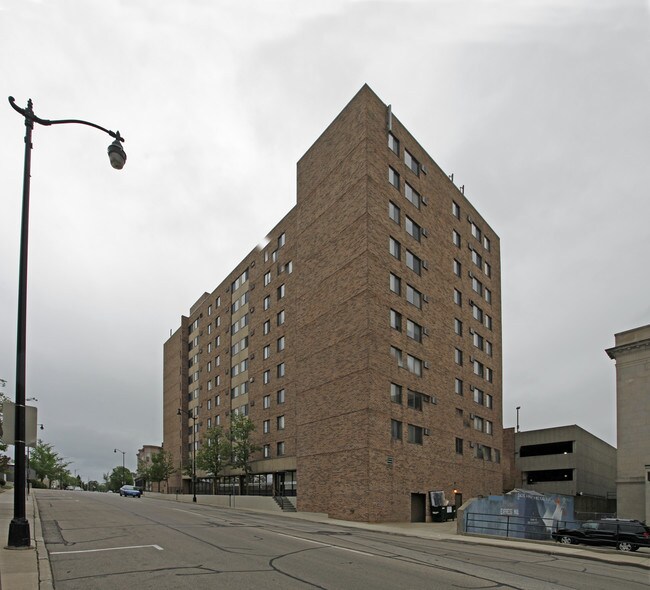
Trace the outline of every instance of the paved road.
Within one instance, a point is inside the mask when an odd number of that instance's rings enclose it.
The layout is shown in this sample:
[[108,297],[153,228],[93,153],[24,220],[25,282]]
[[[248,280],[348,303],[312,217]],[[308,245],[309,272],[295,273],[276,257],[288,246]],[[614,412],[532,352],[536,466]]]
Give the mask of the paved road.
[[288,590],[314,588],[331,590],[434,589],[482,588],[624,590],[647,590],[650,576],[647,570],[592,561],[451,541],[434,541],[312,522],[276,515],[231,510],[151,499],[121,498],[117,495],[79,492],[41,491],[37,497],[46,545],[50,556],[56,590],[135,588],[142,590],[225,588],[232,590],[259,588]]

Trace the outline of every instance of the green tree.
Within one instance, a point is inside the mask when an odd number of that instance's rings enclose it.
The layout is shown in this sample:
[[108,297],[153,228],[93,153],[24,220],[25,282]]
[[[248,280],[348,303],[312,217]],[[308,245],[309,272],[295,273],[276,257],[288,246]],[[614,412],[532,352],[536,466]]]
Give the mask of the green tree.
[[213,494],[217,494],[217,480],[224,467],[229,464],[229,460],[231,455],[231,445],[229,440],[219,425],[208,430],[206,440],[202,447],[197,451],[196,462],[197,468],[205,472],[213,478]]
[[30,468],[34,470],[38,479],[42,484],[46,477],[49,482],[48,487],[52,487],[53,482],[58,482],[60,487],[66,487],[70,473],[67,468],[70,463],[66,461],[54,450],[52,445],[38,440],[36,446],[31,450],[30,457]]
[[134,482],[132,473],[125,467],[119,466],[114,468],[110,474],[104,474],[104,478],[108,489],[114,492],[118,492],[121,486],[125,484],[133,485]]
[[160,493],[160,482],[165,481],[167,482],[169,478],[176,470],[173,463],[173,458],[171,453],[162,450],[154,455],[152,455],[151,461],[151,468],[150,475],[151,481],[158,482],[158,490]]
[[234,468],[241,469],[242,473],[240,476],[240,487],[242,494],[246,494],[249,477],[252,471],[251,462],[253,454],[262,448],[258,445],[254,444],[250,437],[255,429],[254,423],[247,417],[241,414],[238,414],[233,417],[231,422],[230,437],[232,447],[231,460],[231,464]]
[[152,475],[152,471],[153,467],[151,462],[139,459],[137,469],[137,478],[142,480],[142,486],[145,490],[147,486],[147,482],[153,481]]

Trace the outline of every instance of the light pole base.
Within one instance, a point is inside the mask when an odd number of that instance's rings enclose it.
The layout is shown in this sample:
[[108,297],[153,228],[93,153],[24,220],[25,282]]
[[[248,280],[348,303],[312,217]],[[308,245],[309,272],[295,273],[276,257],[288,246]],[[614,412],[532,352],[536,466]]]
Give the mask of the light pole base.
[[12,519],[9,529],[8,544],[7,549],[22,549],[29,548],[31,541],[29,521],[24,517],[22,518],[16,518]]

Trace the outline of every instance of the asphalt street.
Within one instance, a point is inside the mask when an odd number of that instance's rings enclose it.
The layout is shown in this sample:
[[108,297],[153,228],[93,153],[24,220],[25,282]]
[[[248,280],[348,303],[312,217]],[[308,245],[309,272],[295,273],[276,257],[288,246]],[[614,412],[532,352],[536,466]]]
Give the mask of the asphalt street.
[[525,590],[545,589],[646,590],[650,582],[648,570],[572,557],[466,543],[461,540],[432,540],[371,531],[274,515],[171,502],[149,498],[124,498],[111,494],[53,491],[40,491],[37,497],[45,543],[50,556],[54,585],[57,590],[120,588],[131,586],[141,589],[195,589],[223,587],[235,590],[257,588],[308,589],[404,589],[513,588]]

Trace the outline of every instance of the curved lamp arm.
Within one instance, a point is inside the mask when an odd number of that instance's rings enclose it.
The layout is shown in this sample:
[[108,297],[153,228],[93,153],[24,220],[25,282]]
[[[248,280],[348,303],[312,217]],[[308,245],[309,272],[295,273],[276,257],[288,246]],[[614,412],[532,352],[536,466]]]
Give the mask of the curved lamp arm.
[[121,145],[125,140],[118,131],[114,132],[94,123],[83,120],[75,119],[49,120],[38,117],[34,114],[32,106],[33,104],[31,99],[28,100],[28,107],[24,109],[16,105],[14,97],[11,96],[7,97],[12,108],[22,115],[26,119],[26,124],[34,122],[44,126],[48,126],[60,124],[79,124],[89,126],[95,128],[104,132],[116,140],[108,147],[108,154],[112,168],[119,169],[123,168],[127,158],[126,154]]

